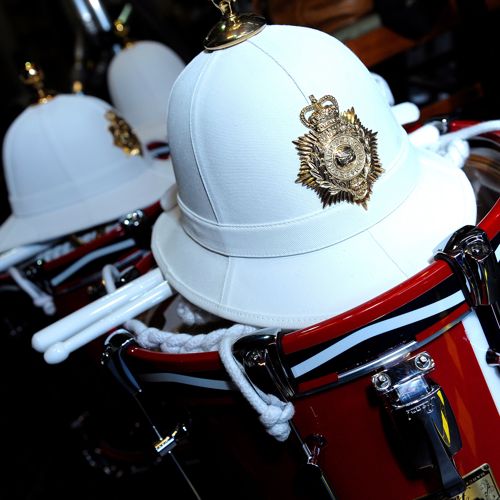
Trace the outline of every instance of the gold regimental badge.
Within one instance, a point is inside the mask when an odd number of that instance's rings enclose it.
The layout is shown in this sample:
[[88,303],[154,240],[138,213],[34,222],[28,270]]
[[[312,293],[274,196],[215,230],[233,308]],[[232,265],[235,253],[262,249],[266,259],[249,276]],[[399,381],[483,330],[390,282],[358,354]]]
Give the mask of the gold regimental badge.
[[292,142],[296,145],[300,161],[300,168],[296,182],[316,191],[322,202],[324,208],[335,203],[345,202],[360,204],[366,209],[372,190],[372,185],[384,171],[379,162],[377,151],[376,133],[369,130],[362,125],[353,108],[340,113],[336,99],[329,94],[318,100],[310,95],[311,104],[302,109],[300,115],[301,122],[312,130]]
[[132,130],[129,124],[112,110],[108,110],[105,115],[106,119],[110,122],[109,129],[113,136],[114,144],[124,151],[127,155],[134,156],[142,155],[142,151],[141,144],[139,140]]

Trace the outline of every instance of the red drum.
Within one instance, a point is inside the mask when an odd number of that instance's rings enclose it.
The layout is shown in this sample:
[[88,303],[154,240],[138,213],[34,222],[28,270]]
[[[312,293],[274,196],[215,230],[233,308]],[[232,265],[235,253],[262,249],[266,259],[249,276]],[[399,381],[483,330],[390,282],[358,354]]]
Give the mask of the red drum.
[[[15,344],[7,346],[7,352],[18,354],[6,358],[5,374],[23,372],[27,387],[20,389],[19,382],[12,386],[14,404],[7,420],[13,428],[21,430],[25,417],[36,409],[38,426],[36,443],[43,443],[26,447],[28,455],[37,447],[50,450],[47,455],[49,461],[60,461],[61,456],[76,454],[79,463],[83,459],[101,474],[112,477],[135,474],[148,470],[159,461],[157,456],[144,452],[147,433],[137,426],[136,408],[124,397],[117,393],[114,383],[100,365],[103,339],[97,339],[76,352],[68,362],[55,366],[47,365],[40,354],[31,347],[31,336],[40,329],[88,304],[107,292],[103,284],[103,267],[110,263],[119,272],[116,288],[152,269],[155,265],[150,249],[151,226],[163,209],[159,203],[137,210],[110,224],[65,237],[53,247],[15,266],[24,281],[30,283],[52,300],[57,312],[50,317],[34,305],[31,296],[18,286],[9,273],[0,274],[0,325],[3,334],[8,333],[15,338]],[[45,439],[45,425],[49,430],[50,440]],[[59,435],[64,445],[59,445],[55,433]],[[16,443],[15,456],[19,453]]]
[[[0,288],[1,303],[0,326],[13,337],[23,333],[30,334],[78,309],[106,293],[103,281],[103,265],[112,264],[120,274],[117,287],[152,269],[155,265],[150,248],[151,229],[153,224],[162,211],[160,201],[149,206],[126,215],[118,221],[67,236],[34,257],[25,260],[13,266],[17,272],[16,280],[8,271],[0,272]],[[35,308],[33,295],[43,294],[53,301],[56,311],[54,315],[44,314],[41,303]]]
[[[113,224],[67,237],[54,247],[42,253],[36,258],[17,266],[24,276],[40,289],[52,297],[56,308],[56,315],[47,319],[48,322],[59,319],[87,304],[105,293],[102,281],[102,269],[105,264],[112,264],[121,272],[130,269],[133,275],[127,278],[132,279],[142,273],[139,269],[131,270],[135,264],[141,261],[152,261],[150,246],[150,233],[152,225],[162,210],[159,202],[140,210],[135,211]],[[11,281],[9,275],[5,273],[6,282]]]
[[[71,423],[73,443],[90,466],[111,477],[136,474],[149,469],[158,463],[158,458],[152,454],[144,452],[146,431],[137,425],[136,410],[128,400],[115,391],[114,381],[110,381],[100,365],[103,339],[99,337],[73,354],[70,361],[59,366],[44,367],[42,374],[49,377],[53,386],[65,397],[61,404]],[[26,277],[51,296],[56,307],[56,316],[47,317],[47,322],[63,318],[107,293],[103,280],[103,267],[109,263],[119,273],[114,284],[117,288],[150,271],[155,265],[150,248],[150,238],[152,225],[162,210],[160,202],[133,212],[99,231],[69,237],[61,243],[73,247],[69,252],[63,250],[61,256],[54,256],[49,250],[47,259],[42,258],[19,267]],[[78,397],[68,397],[69,392]],[[51,379],[57,376],[57,382]]]
[[[161,417],[162,411],[172,417],[174,407],[186,407],[191,425],[191,444],[209,477],[221,475],[220,482],[203,485],[211,498],[308,499],[335,498],[342,500],[401,500],[454,498],[465,490],[465,495],[456,498],[500,499],[500,491],[494,479],[500,479],[500,376],[499,371],[500,333],[498,265],[500,253],[500,201],[496,202],[477,226],[458,231],[435,263],[405,282],[374,299],[336,317],[303,330],[272,335],[266,330],[236,342],[234,349],[249,378],[258,388],[292,401],[295,408],[291,436],[282,444],[267,435],[243,397],[233,388],[217,353],[182,354],[174,355],[140,349],[131,339],[125,340],[113,366],[121,365],[119,378],[137,398],[152,395],[153,407],[141,401],[143,408]],[[176,433],[166,430],[171,445]]]

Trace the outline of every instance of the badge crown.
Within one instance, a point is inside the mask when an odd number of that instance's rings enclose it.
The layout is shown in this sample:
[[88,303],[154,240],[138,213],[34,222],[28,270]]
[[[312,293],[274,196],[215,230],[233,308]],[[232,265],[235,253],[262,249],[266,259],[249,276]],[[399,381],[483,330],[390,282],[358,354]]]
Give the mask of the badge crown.
[[112,110],[108,110],[105,115],[105,117],[110,123],[108,129],[112,133],[114,144],[124,151],[127,155],[134,156],[142,156],[142,151],[141,144],[139,140],[128,123],[123,118],[119,116]]
[[294,141],[300,160],[300,167],[296,182],[316,191],[322,202],[324,208],[333,204],[345,202],[358,204],[366,209],[372,192],[372,186],[384,171],[378,158],[376,133],[363,126],[353,107],[340,113],[336,99],[330,95],[323,96],[318,101],[312,94],[310,98],[311,104],[303,108],[300,113],[300,121],[311,130]]
[[339,110],[337,101],[332,95],[327,95],[318,100],[313,95],[309,96],[311,104],[303,108],[300,114],[301,122],[307,127],[315,130],[321,132],[332,126],[337,120],[339,116]]

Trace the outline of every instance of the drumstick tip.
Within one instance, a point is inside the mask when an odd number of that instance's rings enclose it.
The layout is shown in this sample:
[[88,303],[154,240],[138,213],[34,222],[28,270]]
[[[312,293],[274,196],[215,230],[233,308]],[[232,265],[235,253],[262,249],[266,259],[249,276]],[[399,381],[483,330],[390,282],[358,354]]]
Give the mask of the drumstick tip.
[[45,361],[49,364],[56,364],[61,362],[65,360],[69,355],[69,351],[64,343],[65,342],[57,342],[51,346],[45,351],[44,356]]
[[44,352],[46,347],[45,342],[43,342],[43,338],[39,335],[38,334],[34,334],[32,338],[31,343],[33,349],[39,352]]

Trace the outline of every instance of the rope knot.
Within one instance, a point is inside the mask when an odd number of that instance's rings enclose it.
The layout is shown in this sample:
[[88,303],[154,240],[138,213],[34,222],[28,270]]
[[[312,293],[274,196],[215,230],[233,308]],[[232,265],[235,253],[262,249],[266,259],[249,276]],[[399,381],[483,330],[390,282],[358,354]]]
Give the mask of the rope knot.
[[232,351],[232,347],[237,340],[256,331],[255,327],[248,325],[237,324],[205,334],[193,335],[163,331],[153,327],[148,327],[139,320],[132,319],[125,323],[125,327],[134,333],[139,345],[143,347],[173,354],[218,351],[222,362],[233,382],[254,409],[258,412],[260,420],[267,432],[279,441],[286,441],[291,431],[289,422],[294,414],[294,405],[290,402],[284,402],[272,394],[266,394],[251,385],[247,380],[242,367],[236,360]]
[[463,139],[454,139],[447,144],[445,148],[445,155],[452,163],[454,167],[463,168],[470,154],[470,149],[469,145],[467,141]]
[[274,437],[279,441],[285,441],[288,437],[290,433],[290,426],[288,422],[291,420],[294,414],[294,408],[291,402],[284,403],[280,401],[280,407],[275,404],[271,404],[261,413],[260,418],[261,423],[264,425],[268,433]]

